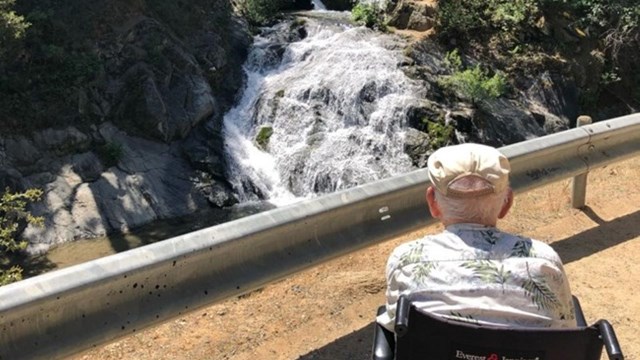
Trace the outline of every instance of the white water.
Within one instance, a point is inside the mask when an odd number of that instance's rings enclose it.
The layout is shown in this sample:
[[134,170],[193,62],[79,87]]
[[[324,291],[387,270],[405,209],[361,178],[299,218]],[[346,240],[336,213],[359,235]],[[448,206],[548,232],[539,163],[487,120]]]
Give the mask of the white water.
[[[381,35],[364,28],[355,28],[329,21],[322,23],[309,19],[305,26],[308,36],[302,40],[285,45],[282,60],[273,55],[280,46],[276,40],[277,28],[265,37],[257,36],[245,67],[248,79],[246,88],[237,106],[226,114],[224,120],[224,133],[229,179],[242,201],[257,200],[260,196],[277,205],[289,203],[299,199],[351,187],[412,170],[411,161],[403,151],[405,119],[407,107],[422,97],[420,88],[404,75],[398,65],[402,61],[401,46],[391,50],[383,46],[390,43],[388,35]],[[255,146],[254,140],[261,126],[272,126],[273,132],[267,150],[263,151]]]
[[327,10],[325,5],[319,0],[313,0],[312,3],[314,7],[314,10]]

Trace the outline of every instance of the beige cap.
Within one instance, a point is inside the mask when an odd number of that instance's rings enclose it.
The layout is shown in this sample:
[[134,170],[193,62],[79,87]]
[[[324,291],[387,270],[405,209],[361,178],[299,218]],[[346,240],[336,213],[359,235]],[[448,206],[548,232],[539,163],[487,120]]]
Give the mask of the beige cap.
[[[471,143],[467,143],[440,148],[429,157],[427,166],[430,180],[433,186],[444,195],[451,197],[474,197],[492,193],[502,193],[509,185],[510,164],[507,157],[494,148],[489,146]],[[453,183],[466,176],[476,176],[486,180],[487,186],[480,189],[471,189],[463,191],[450,188]]]

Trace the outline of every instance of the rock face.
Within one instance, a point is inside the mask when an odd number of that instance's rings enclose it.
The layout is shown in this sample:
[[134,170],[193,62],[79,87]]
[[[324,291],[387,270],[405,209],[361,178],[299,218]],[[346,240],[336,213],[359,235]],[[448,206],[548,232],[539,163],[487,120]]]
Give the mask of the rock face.
[[[45,215],[45,225],[41,227],[28,227],[23,234],[30,244],[28,250],[33,253],[44,251],[51,245],[76,239],[101,236],[113,231],[126,231],[154,220],[176,217],[213,205],[220,207],[234,203],[233,195],[223,181],[216,180],[215,175],[198,170],[184,155],[185,150],[183,142],[176,141],[169,144],[128,135],[109,122],[87,133],[71,128],[41,131],[29,137],[22,136],[2,140],[3,176],[5,185],[11,184],[13,189],[35,187],[45,190],[44,200],[33,206],[33,214]],[[117,153],[110,156],[104,153],[105,144],[116,144]]]
[[398,29],[406,29],[420,31],[425,31],[431,29],[435,24],[434,15],[435,17],[435,1],[422,1],[401,0],[391,2],[389,6],[391,9],[388,16],[388,25],[392,26]]
[[86,36],[95,39],[95,52],[100,54],[101,66],[95,80],[78,88],[77,125],[42,130],[29,134],[0,136],[0,183],[15,191],[35,187],[45,190],[44,199],[33,206],[33,214],[45,216],[45,226],[41,228],[28,227],[23,235],[29,242],[28,252],[43,252],[52,244],[104,235],[112,231],[125,231],[153,220],[182,216],[209,206],[223,207],[237,202],[225,178],[220,132],[222,119],[244,81],[242,66],[252,39],[245,24],[233,15],[229,1],[215,0],[207,2],[199,1],[197,9],[183,9],[180,16],[192,20],[196,12],[206,8],[214,14],[202,21],[169,21],[172,14],[160,6],[174,6],[167,2],[154,3],[152,8],[144,2],[98,1],[92,11],[96,31]]
[[[451,74],[443,62],[445,52],[436,42],[427,40],[415,43],[410,53],[413,63],[405,68],[405,72],[410,76],[423,82],[425,88],[429,89],[427,93],[429,100],[412,110],[408,123],[413,129],[407,132],[405,149],[417,167],[425,166],[428,155],[439,146],[455,143],[468,142],[478,142],[498,147],[557,132],[570,128],[578,115],[578,102],[576,85],[572,80],[559,73],[545,72],[536,78],[519,81],[523,85],[513,89],[510,94],[475,105],[464,102],[454,94],[445,92],[438,81],[441,77]],[[429,131],[426,125],[430,123],[439,125],[432,128],[440,131]]]
[[[195,172],[181,155],[178,144],[164,144],[129,136],[107,122],[90,135],[120,146],[122,152],[116,166],[106,167],[103,160],[90,148],[77,147],[78,153],[57,157],[50,156],[46,149],[39,148],[43,156],[43,164],[32,174],[25,178],[25,187],[41,187],[46,191],[43,201],[35,205],[34,212],[47,215],[44,227],[28,227],[24,235],[30,239],[30,250],[34,252],[45,250],[49,245],[78,238],[88,238],[103,235],[112,230],[125,231],[153,220],[184,215],[207,205],[207,201],[194,186]],[[71,127],[64,132],[75,133]],[[9,153],[7,157],[12,158],[14,154]]]

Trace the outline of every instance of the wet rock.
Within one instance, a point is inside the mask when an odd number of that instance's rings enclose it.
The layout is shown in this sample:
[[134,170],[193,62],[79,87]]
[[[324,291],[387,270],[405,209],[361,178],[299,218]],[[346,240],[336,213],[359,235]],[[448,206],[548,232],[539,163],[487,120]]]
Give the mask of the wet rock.
[[420,168],[425,167],[429,156],[433,151],[428,134],[412,128],[406,130],[405,139],[405,151],[409,156],[416,167]]

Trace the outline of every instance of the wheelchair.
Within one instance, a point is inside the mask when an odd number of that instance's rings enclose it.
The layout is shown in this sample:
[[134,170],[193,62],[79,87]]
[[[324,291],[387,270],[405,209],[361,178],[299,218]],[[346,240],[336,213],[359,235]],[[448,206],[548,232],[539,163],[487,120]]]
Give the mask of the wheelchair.
[[[406,296],[401,296],[396,307],[395,334],[375,322],[372,360],[455,360],[459,359],[470,360],[600,360],[603,346],[610,360],[623,360],[624,358],[612,325],[606,320],[599,320],[591,325],[587,326],[578,298],[573,296],[578,327],[568,329],[524,328],[513,329],[483,325],[451,320],[429,314],[416,308]],[[378,315],[386,310],[382,305],[378,310]]]

